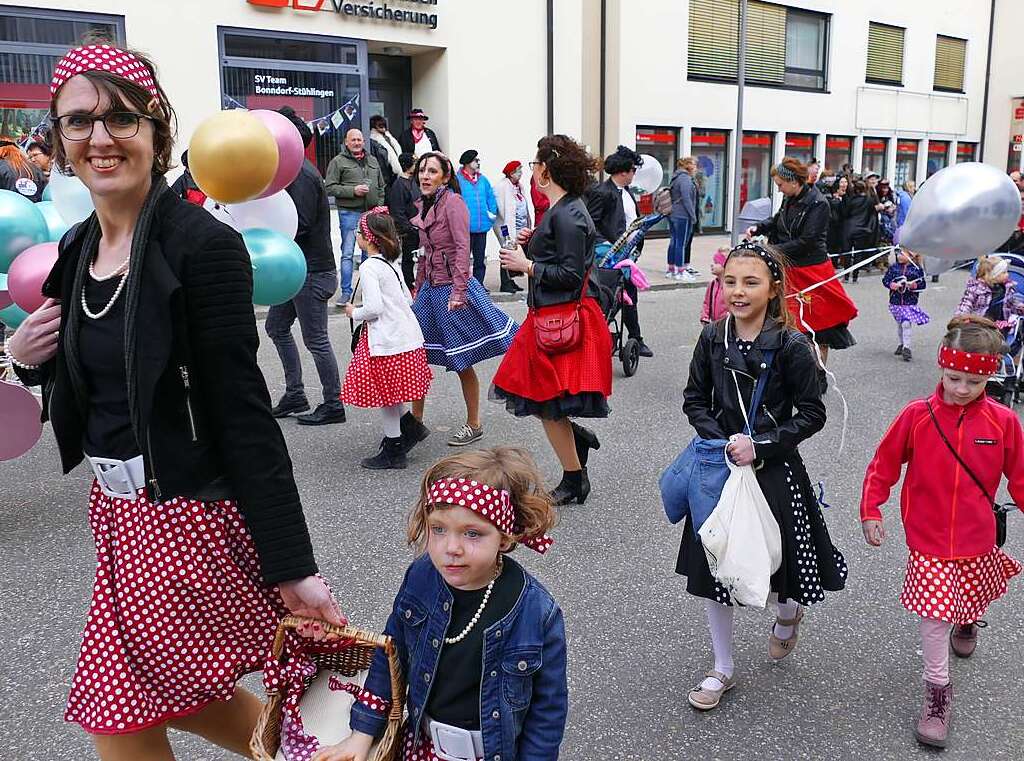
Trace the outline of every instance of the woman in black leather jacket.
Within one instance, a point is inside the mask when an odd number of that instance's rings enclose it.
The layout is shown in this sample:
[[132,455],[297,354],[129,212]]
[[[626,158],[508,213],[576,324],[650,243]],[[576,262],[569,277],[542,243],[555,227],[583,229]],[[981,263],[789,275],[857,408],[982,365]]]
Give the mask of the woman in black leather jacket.
[[[589,450],[600,448],[595,433],[569,420],[573,417],[603,418],[608,415],[607,397],[611,394],[611,337],[597,298],[597,285],[588,278],[594,263],[595,228],[582,197],[595,163],[583,147],[565,135],[552,135],[539,140],[536,161],[531,163],[537,187],[550,199],[550,207],[539,227],[520,238],[530,241],[527,254],[521,248],[500,251],[502,266],[509,270],[529,274],[528,315],[493,379],[492,397],[504,401],[509,413],[540,418],[547,436],[563,468],[563,478],[552,494],[557,504],[584,503],[591,489],[586,468]],[[553,317],[579,321],[580,341],[574,348],[554,354],[537,346],[537,322]]]

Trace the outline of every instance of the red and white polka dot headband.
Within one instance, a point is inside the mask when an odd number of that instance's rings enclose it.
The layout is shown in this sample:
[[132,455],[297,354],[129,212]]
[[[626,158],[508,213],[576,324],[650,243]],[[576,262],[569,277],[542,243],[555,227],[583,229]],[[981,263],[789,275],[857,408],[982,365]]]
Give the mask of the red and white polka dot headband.
[[[429,488],[427,503],[431,505],[447,505],[464,507],[482,516],[498,528],[502,533],[513,536],[519,533],[514,509],[509,491],[496,489],[486,484],[473,480],[462,478],[451,478],[435,481]],[[539,536],[520,538],[520,543],[541,554],[545,553],[553,543],[554,539],[544,534]]]
[[151,71],[141,60],[131,53],[108,45],[87,45],[70,50],[56,65],[50,85],[51,96],[55,96],[61,86],[74,76],[89,71],[104,71],[114,74],[139,86],[148,91],[154,98],[159,99],[159,93]]
[[943,368],[981,375],[992,375],[998,372],[1001,359],[999,354],[991,354],[966,352],[947,346],[941,346],[938,355],[938,365]]
[[371,244],[379,248],[379,240],[369,227],[368,222],[368,216],[372,214],[378,214],[389,215],[389,210],[387,206],[377,206],[364,213],[360,218],[358,222],[358,228],[363,237]]

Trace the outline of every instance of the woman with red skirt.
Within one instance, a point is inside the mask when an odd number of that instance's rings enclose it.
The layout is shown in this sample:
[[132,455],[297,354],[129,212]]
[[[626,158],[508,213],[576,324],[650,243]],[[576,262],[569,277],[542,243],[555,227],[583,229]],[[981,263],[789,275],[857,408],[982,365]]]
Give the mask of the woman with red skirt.
[[[550,208],[537,228],[520,235],[520,242],[529,241],[527,253],[520,248],[500,251],[502,266],[513,272],[523,272],[529,276],[528,315],[494,377],[491,397],[505,402],[507,410],[518,417],[532,416],[540,418],[546,435],[563,468],[563,478],[552,493],[556,504],[584,503],[591,490],[586,467],[590,449],[601,447],[594,432],[573,422],[569,418],[604,418],[609,414],[607,398],[611,393],[611,338],[590,274],[594,261],[595,228],[582,197],[596,163],[583,147],[565,135],[550,135],[539,140],[536,158],[531,164],[535,185],[550,200]],[[538,332],[553,318],[576,324],[579,339],[560,345],[539,345]]]
[[[785,197],[780,209],[773,217],[747,229],[746,236],[765,235],[787,258],[787,304],[795,319],[797,328],[812,337],[820,350],[822,362],[826,362],[829,349],[845,349],[857,343],[848,329],[849,322],[857,316],[857,308],[837,279],[832,279],[836,272],[829,260],[827,242],[830,217],[829,201],[808,180],[808,168],[795,158],[786,157],[771,169],[771,175],[776,185]],[[828,282],[811,290],[806,289],[824,281]]]

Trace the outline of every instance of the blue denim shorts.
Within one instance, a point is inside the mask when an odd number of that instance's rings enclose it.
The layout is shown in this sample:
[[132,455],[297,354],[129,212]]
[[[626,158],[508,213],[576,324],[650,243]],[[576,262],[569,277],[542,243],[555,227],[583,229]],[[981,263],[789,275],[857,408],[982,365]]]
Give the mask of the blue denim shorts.
[[730,472],[726,460],[725,448],[729,442],[725,440],[709,440],[696,436],[663,473],[659,483],[664,509],[670,523],[675,524],[690,514],[695,534],[716,506]]

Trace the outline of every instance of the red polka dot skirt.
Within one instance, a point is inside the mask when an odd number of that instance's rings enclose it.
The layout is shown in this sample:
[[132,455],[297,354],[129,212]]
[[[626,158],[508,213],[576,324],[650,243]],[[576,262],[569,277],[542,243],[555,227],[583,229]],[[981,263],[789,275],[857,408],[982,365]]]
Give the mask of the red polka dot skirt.
[[211,702],[231,698],[239,677],[261,669],[285,609],[277,589],[263,585],[256,551],[235,501],[205,502],[177,497],[160,504],[149,503],[142,491],[136,502],[105,496],[94,483],[90,496],[89,516],[97,551],[95,584],[80,654],[64,717],[94,734],[130,733],[196,712]]
[[972,558],[953,560],[938,559],[911,549],[903,590],[899,600],[906,609],[924,618],[936,619],[954,624],[966,624],[981,619],[990,604],[1006,593],[1009,579],[1021,573],[1022,565],[997,547],[988,554]]
[[367,330],[364,329],[351,362],[347,369],[340,398],[344,403],[364,408],[382,408],[425,398],[429,389],[433,376],[427,361],[425,350],[421,348],[395,355],[373,356],[369,352]]

